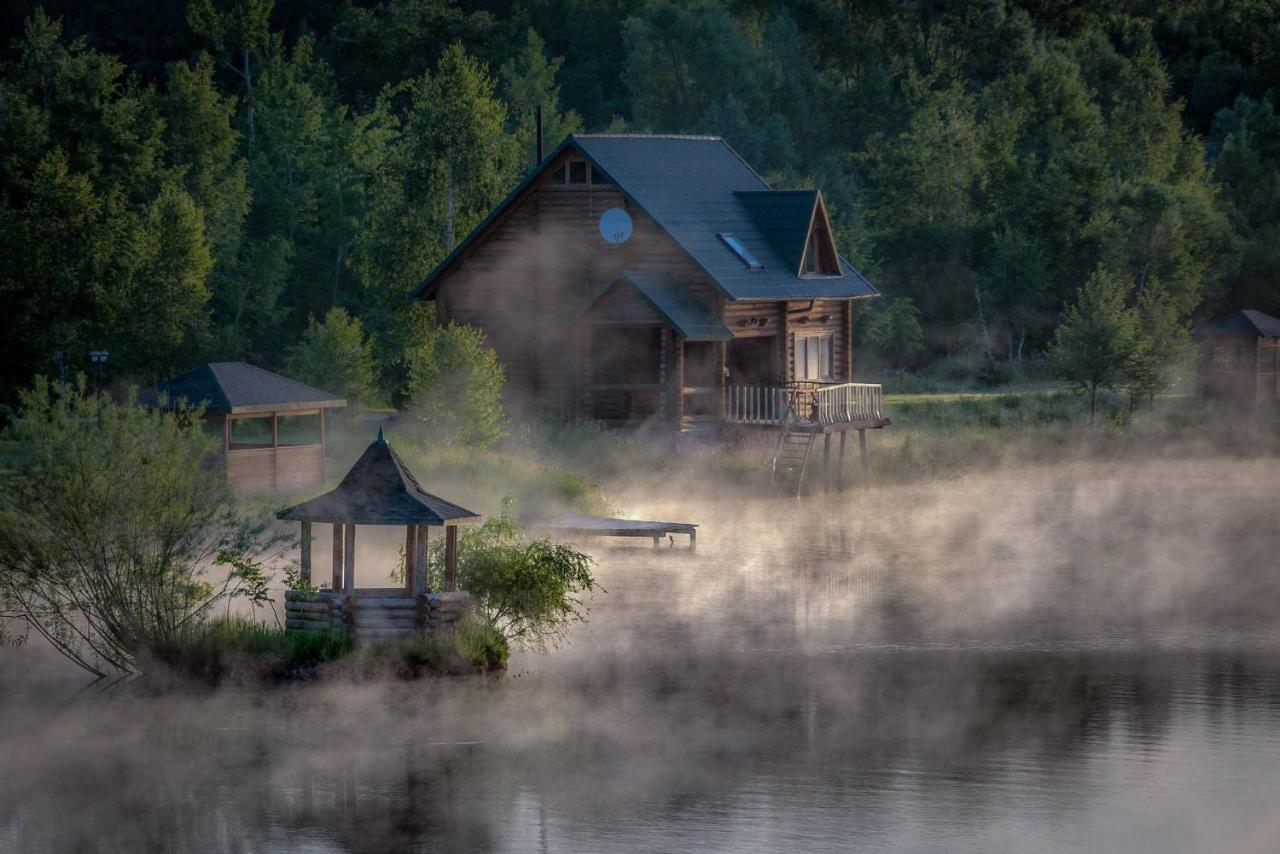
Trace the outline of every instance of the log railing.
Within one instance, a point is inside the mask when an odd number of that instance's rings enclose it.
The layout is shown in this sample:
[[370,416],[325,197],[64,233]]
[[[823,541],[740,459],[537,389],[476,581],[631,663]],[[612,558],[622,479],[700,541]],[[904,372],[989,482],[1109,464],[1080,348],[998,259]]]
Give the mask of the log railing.
[[820,385],[812,382],[783,385],[757,386],[729,386],[727,390],[725,419],[728,423],[766,425],[782,423],[789,407],[793,408],[799,420],[824,424],[877,422],[882,420],[882,387],[877,384],[847,383]]

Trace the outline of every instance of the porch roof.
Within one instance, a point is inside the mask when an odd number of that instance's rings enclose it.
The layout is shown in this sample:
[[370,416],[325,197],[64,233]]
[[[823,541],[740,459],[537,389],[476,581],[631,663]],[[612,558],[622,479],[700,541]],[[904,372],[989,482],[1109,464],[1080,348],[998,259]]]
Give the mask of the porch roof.
[[690,293],[688,288],[666,274],[624,270],[614,279],[606,283],[590,295],[572,318],[570,326],[577,322],[610,290],[618,284],[627,284],[642,296],[667,322],[676,333],[689,341],[727,341],[733,338],[732,332],[711,310]]
[[173,404],[184,399],[193,405],[204,404],[206,414],[232,414],[277,412],[293,410],[344,407],[347,401],[330,393],[243,362],[213,362],[203,364],[143,393],[140,398],[143,403],[154,405],[163,394]]

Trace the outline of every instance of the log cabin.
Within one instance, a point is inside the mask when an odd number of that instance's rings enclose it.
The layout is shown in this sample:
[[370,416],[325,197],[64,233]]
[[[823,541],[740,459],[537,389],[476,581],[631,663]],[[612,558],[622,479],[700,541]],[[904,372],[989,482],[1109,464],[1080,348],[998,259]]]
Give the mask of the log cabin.
[[1197,392],[1203,396],[1232,400],[1249,407],[1259,404],[1280,401],[1280,320],[1257,310],[1244,309],[1213,320],[1198,327],[1195,334],[1198,343],[1197,366]]
[[889,423],[880,413],[880,386],[853,383],[853,304],[878,292],[839,252],[820,190],[774,190],[722,138],[711,136],[580,134],[568,137],[422,281],[414,296],[434,303],[441,323],[466,323],[482,331],[506,372],[505,404],[511,409],[539,408],[572,419],[683,430],[730,425],[781,426],[787,419],[816,427],[877,428]]

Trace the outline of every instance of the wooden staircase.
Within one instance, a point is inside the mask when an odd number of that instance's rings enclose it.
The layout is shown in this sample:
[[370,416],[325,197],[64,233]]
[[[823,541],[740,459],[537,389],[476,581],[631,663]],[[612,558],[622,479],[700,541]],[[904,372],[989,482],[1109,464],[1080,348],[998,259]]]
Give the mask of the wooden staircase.
[[818,434],[815,430],[807,430],[800,427],[794,408],[789,406],[782,422],[782,429],[778,439],[772,463],[771,480],[771,490],[789,496],[800,497],[806,468]]

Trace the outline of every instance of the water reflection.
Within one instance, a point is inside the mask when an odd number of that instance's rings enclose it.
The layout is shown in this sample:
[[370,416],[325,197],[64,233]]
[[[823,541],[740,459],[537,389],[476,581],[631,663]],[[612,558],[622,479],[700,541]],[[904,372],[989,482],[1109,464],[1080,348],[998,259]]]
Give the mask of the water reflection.
[[[0,697],[0,851],[734,851],[823,850],[898,851],[1272,851],[1280,835],[1274,808],[1280,793],[1280,648],[1270,621],[1256,616],[1280,603],[1270,582],[1239,574],[1240,523],[1169,494],[1134,516],[1119,510],[1161,490],[1103,483],[1101,505],[1058,483],[1023,488],[1018,501],[992,502],[1011,488],[1000,482],[947,487],[969,492],[956,508],[949,491],[905,495],[853,496],[826,517],[789,506],[742,506],[705,520],[697,558],[625,548],[599,549],[604,594],[568,646],[547,655],[519,655],[501,682],[346,683],[162,698],[127,696],[63,705],[55,686],[24,684],[6,652],[5,685],[26,686]],[[1245,597],[1214,596],[1212,609],[1193,610],[1185,603],[1212,586],[1164,560],[1162,540],[1175,537],[1201,570]],[[1244,554],[1280,535],[1251,528]]]

